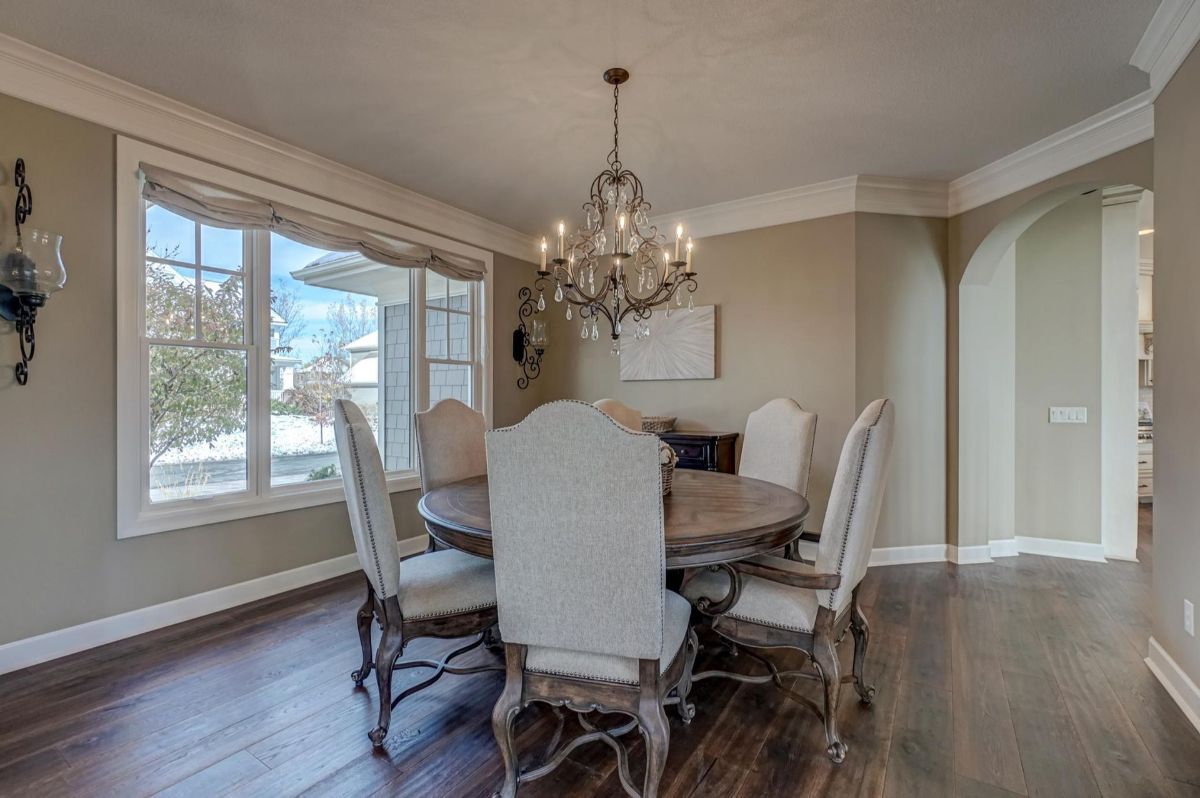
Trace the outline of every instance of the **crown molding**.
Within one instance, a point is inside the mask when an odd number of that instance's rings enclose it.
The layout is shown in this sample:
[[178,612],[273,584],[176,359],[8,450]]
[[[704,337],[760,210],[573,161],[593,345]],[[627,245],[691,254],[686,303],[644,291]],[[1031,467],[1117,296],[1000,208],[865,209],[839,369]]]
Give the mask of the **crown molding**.
[[0,33],[0,92],[103,126],[121,133],[377,215],[531,262],[537,249],[534,237],[215,116]]
[[1130,64],[1149,74],[1152,96],[1156,98],[1200,39],[1200,2],[1196,0],[1162,0],[1130,60]]
[[1127,100],[950,182],[949,187],[949,216],[957,215],[1152,138],[1154,133],[1153,106],[1153,92],[1147,90]]
[[690,234],[697,238],[778,225],[854,212],[943,217],[947,215],[947,191],[945,182],[857,175],[660,215],[651,220],[661,229],[669,229],[679,222],[685,224]]

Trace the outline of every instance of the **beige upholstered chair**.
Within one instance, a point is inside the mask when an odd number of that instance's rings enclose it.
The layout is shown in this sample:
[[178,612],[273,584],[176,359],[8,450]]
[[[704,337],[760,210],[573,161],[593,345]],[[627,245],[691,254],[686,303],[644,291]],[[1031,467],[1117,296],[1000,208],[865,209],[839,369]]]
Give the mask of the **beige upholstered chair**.
[[817,421],[817,415],[805,410],[791,398],[778,398],[770,401],[748,416],[738,471],[739,475],[762,480],[785,487],[803,495],[807,493]]
[[[334,429],[357,557],[367,580],[367,599],[356,614],[363,663],[351,676],[359,687],[374,668],[380,697],[378,725],[368,734],[375,746],[381,746],[387,733],[393,707],[408,695],[433,683],[446,673],[461,674],[500,669],[493,667],[459,668],[448,664],[453,658],[484,643],[484,635],[497,621],[494,574],[490,561],[453,550],[437,551],[400,562],[390,498],[374,433],[359,407],[349,400],[334,401]],[[415,637],[459,637],[478,633],[479,639],[448,654],[439,661],[417,660],[396,663],[408,642]],[[434,674],[392,698],[391,683],[393,670],[414,667],[433,667]],[[377,620],[383,630],[378,648],[372,657],[372,620]]]
[[[669,748],[669,728],[663,704],[678,703],[681,715],[689,721],[693,710],[686,702],[696,645],[687,600],[665,588],[664,520],[659,475],[659,442],[656,435],[631,431],[594,407],[581,402],[565,401],[542,405],[516,426],[487,433],[491,519],[500,626],[506,649],[507,680],[493,713],[493,728],[506,766],[502,796],[513,797],[519,785],[548,774],[580,741],[603,740],[623,752],[618,736],[639,727],[647,745],[647,768],[641,796],[656,796]],[[560,747],[543,765],[519,775],[512,731],[516,715],[533,701],[574,709],[586,733]],[[598,730],[586,713],[624,713],[635,721],[615,731]],[[623,753],[619,758],[622,782],[630,783]]]
[[[429,410],[415,414],[415,429],[422,494],[451,483],[488,473],[484,437],[486,422],[482,414],[456,399],[448,398],[438,402]],[[427,551],[431,552],[444,548],[430,535]]]
[[609,398],[605,398],[596,401],[593,405],[627,428],[638,432],[642,431],[642,416],[641,412],[617,400]]
[[[778,398],[770,401],[748,416],[738,471],[739,475],[763,480],[785,487],[803,495],[807,495],[817,421],[817,415],[805,410],[791,398]],[[782,552],[791,559],[799,559],[798,547],[790,543]]]
[[[800,672],[802,676],[821,679],[824,691],[824,719],[828,756],[836,762],[843,762],[847,750],[837,733],[837,708],[841,679],[835,645],[849,627],[855,642],[852,680],[863,703],[872,702],[875,691],[864,682],[863,668],[869,639],[868,623],[858,603],[857,589],[867,570],[889,468],[894,430],[894,411],[891,401],[882,398],[868,405],[851,429],[842,450],[824,522],[815,566],[771,556],[757,557],[712,569],[692,572],[681,591],[707,616],[709,627],[738,647],[759,648],[792,647],[808,653],[817,673]],[[758,683],[773,681],[774,676],[751,677],[715,672],[696,676],[722,675]]]

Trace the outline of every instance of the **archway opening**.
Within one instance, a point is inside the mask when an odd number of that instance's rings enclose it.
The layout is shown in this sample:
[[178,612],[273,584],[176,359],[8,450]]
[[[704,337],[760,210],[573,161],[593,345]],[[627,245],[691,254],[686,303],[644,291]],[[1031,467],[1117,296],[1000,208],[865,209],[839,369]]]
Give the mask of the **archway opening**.
[[1146,383],[1145,327],[1139,328],[1139,267],[1146,269],[1141,250],[1151,194],[1140,187],[1077,183],[1046,192],[1015,211],[990,232],[973,253],[959,286],[959,553],[964,562],[1027,552],[1091,559],[1136,559],[1138,514],[1138,451],[1139,385]]

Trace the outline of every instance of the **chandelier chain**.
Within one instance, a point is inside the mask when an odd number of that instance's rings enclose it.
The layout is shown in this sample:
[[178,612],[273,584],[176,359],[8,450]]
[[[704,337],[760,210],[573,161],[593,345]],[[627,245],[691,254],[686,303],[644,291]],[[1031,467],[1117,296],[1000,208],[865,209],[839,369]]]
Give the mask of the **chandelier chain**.
[[614,145],[609,157],[609,162],[618,172],[620,167],[619,148],[619,84],[613,86],[614,109],[613,128],[613,137]]

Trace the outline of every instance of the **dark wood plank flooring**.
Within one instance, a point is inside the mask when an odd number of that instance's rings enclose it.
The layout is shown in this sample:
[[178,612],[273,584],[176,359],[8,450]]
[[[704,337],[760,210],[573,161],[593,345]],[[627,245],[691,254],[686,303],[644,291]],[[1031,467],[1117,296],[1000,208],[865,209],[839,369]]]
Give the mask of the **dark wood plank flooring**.
[[[663,796],[735,796],[1200,796],[1200,737],[1142,663],[1149,629],[1150,511],[1143,508],[1142,563],[1097,564],[1027,556],[962,568],[940,564],[872,568],[862,592],[874,633],[868,671],[880,690],[874,707],[860,707],[847,687],[841,727],[851,752],[841,767],[826,760],[820,723],[807,710],[766,687],[705,680],[693,692],[699,715],[689,728],[672,716],[672,744]],[[374,689],[354,690],[348,675],[357,662],[354,612],[362,597],[358,578],[343,578],[0,677],[0,794],[7,796],[385,796],[488,796],[500,780],[500,763],[491,734],[488,712],[500,689],[500,675],[450,677],[399,706],[384,753],[374,753],[365,735],[372,725]],[[578,750],[554,775],[522,789],[522,796],[621,796],[610,750],[595,744]],[[554,726],[549,712],[533,708],[517,725],[527,759],[545,746]],[[751,669],[751,659],[710,650],[702,664]],[[449,643],[421,640],[410,651],[424,656],[445,650]],[[636,772],[641,772],[641,743],[631,748]],[[793,687],[817,696],[809,682]],[[401,685],[417,677],[402,671]]]

